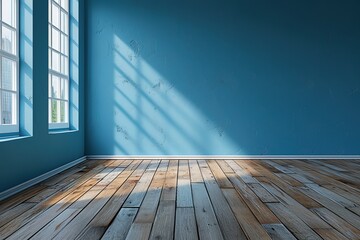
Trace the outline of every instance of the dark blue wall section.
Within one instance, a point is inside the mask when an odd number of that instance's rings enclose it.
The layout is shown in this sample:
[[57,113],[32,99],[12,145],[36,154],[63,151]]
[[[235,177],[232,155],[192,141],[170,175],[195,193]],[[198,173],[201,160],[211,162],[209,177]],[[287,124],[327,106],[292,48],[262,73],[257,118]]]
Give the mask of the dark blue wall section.
[[[33,17],[33,29],[21,29],[22,39],[20,48],[22,60],[21,83],[23,92],[21,98],[23,102],[20,111],[22,115],[21,126],[22,134],[30,134],[31,136],[26,138],[2,142],[0,142],[0,192],[75,160],[84,156],[84,81],[83,77],[84,73],[83,62],[83,32],[84,28],[81,19],[84,15],[83,6],[80,7],[80,64],[79,68],[80,80],[79,91],[80,109],[79,116],[80,122],[79,131],[75,131],[67,133],[49,134],[48,127],[48,48],[48,41],[47,34],[48,30],[47,5],[48,0],[21,0],[22,6],[21,14],[22,22],[26,17],[28,21]],[[26,40],[23,35],[27,35]],[[23,119],[29,117],[31,119]]]
[[255,0],[196,1],[190,0],[177,1],[159,0],[150,1],[140,0],[88,0],[87,5],[87,33],[86,138],[86,154],[120,154],[148,155],[171,154],[177,155],[198,154],[276,155],[319,154],[360,154],[359,136],[360,130],[360,2],[355,0],[337,1],[319,0],[315,1]]

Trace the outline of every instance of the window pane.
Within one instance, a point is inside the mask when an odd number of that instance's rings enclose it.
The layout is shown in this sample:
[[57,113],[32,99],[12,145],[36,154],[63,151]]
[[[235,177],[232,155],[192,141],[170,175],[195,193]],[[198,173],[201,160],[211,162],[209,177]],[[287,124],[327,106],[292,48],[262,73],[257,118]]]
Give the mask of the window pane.
[[66,79],[61,79],[61,94],[60,98],[66,100],[68,100],[68,91],[69,87],[68,84],[68,80]]
[[51,103],[51,123],[57,123],[59,119],[58,116],[58,104],[56,100],[52,100],[50,101]]
[[49,74],[48,81],[48,96],[51,97],[52,97],[52,76],[53,75]]
[[2,91],[1,94],[1,124],[15,124],[16,119],[15,118],[16,104],[16,94],[10,92],[4,91]]
[[67,12],[68,10],[68,4],[69,0],[61,0],[61,4],[62,8],[66,10]]
[[69,17],[70,16],[66,15],[65,20],[63,24],[64,24],[64,31],[68,36],[69,32]]
[[61,101],[60,104],[60,122],[63,123],[67,122],[68,120],[68,103],[65,101]]
[[50,48],[48,52],[49,52],[48,60],[49,62],[49,69],[53,68],[52,67],[52,56]]
[[65,25],[66,13],[63,11],[61,11],[61,31],[64,32],[65,32],[65,27],[66,23]]
[[16,89],[16,62],[14,61],[3,57],[2,59],[1,78],[2,79],[1,84],[2,82],[1,87],[6,90],[11,90],[15,91]]
[[60,8],[54,4],[52,4],[52,24],[59,29],[60,29]]
[[51,43],[52,48],[53,48],[58,51],[60,51],[60,32],[54,28],[52,28],[52,42],[51,40],[52,44]]
[[67,72],[67,66],[66,68],[67,64],[67,57],[63,56],[61,56],[61,73],[63,73],[65,75],[69,74]]
[[55,71],[60,72],[60,54],[54,51],[52,51],[52,69]]
[[12,54],[16,55],[16,32],[3,25],[2,28],[2,49],[7,52]]
[[51,97],[56,98],[60,98],[60,78],[56,76],[52,76],[52,86],[51,93],[52,91]]
[[16,0],[2,0],[2,21],[6,23],[15,28],[16,28],[16,8],[15,3],[16,5]]
[[63,55],[68,55],[68,37],[66,35],[62,34],[61,35],[61,53],[65,54]]

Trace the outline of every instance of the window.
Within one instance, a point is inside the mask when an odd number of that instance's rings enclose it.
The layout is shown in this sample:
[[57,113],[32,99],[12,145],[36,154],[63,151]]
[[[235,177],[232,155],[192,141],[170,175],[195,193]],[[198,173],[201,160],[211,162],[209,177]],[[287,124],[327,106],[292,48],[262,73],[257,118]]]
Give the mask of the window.
[[19,115],[18,117],[19,107],[19,54],[18,41],[19,43],[18,24],[18,0],[0,0],[0,29],[1,46],[0,53],[0,67],[1,71],[0,78],[0,134],[9,133],[19,133]]
[[69,0],[49,0],[49,129],[60,129],[69,128]]

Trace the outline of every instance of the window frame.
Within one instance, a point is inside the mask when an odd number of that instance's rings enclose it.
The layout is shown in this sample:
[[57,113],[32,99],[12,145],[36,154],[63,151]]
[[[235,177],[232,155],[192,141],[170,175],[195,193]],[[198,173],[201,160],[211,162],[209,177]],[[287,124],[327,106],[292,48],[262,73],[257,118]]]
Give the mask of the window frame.
[[[48,119],[49,131],[53,130],[70,129],[70,85],[71,81],[70,76],[70,14],[70,0],[66,0],[67,2],[68,10],[64,9],[61,5],[61,0],[49,0],[48,3],[49,4],[48,11],[48,55],[49,59],[48,64],[48,89],[49,87],[48,96]],[[57,105],[57,114],[61,119],[61,110],[60,106],[61,102],[65,102],[65,122],[60,122],[52,123],[52,100],[56,101]],[[59,78],[59,97],[55,97],[51,96],[52,81],[52,76],[55,76]],[[55,25],[52,21],[52,12],[53,4],[59,8],[59,27],[55,26]],[[58,73],[58,71],[54,70],[53,65],[52,56],[53,52],[59,54],[60,60],[59,65],[60,69]],[[52,32],[53,28],[59,32],[59,50],[53,48],[53,36]],[[61,97],[61,89],[62,79],[67,82],[67,86],[65,90],[64,98]],[[63,11],[65,14],[65,23],[68,26],[63,29],[67,28],[67,32],[62,30],[62,23],[63,25],[61,14]],[[66,53],[62,53],[62,34],[66,38],[64,43]],[[61,57],[65,57],[65,63],[66,64],[62,65]],[[62,73],[62,67],[67,70],[65,73]]]
[[[2,20],[2,1],[5,0],[0,0],[0,28],[1,33],[0,36],[2,41],[2,26],[4,25],[8,28],[14,31],[15,29],[15,55],[7,52],[2,49],[2,42],[0,48],[0,79],[2,76],[2,58],[4,57],[11,60],[15,62],[16,70],[15,72],[16,76],[15,84],[16,84],[15,90],[8,90],[2,88],[2,79],[1,78],[0,84],[0,135],[19,135],[19,129],[20,115],[19,117],[20,99],[20,5],[19,0],[14,0],[15,4],[15,22],[16,20],[15,28],[12,26],[6,23]],[[13,107],[15,122],[14,124],[1,124],[2,115],[1,107],[2,95],[3,91],[9,92],[16,95],[15,98],[15,106]]]

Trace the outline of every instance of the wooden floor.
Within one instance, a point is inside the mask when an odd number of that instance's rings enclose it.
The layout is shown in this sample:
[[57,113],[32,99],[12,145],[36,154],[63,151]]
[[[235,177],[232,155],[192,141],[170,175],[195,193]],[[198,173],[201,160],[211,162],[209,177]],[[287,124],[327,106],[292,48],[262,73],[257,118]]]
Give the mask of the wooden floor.
[[263,239],[360,239],[360,161],[352,160],[191,160],[90,160],[68,170],[11,198],[0,202],[0,239],[128,239],[132,240],[143,239],[205,239]]

